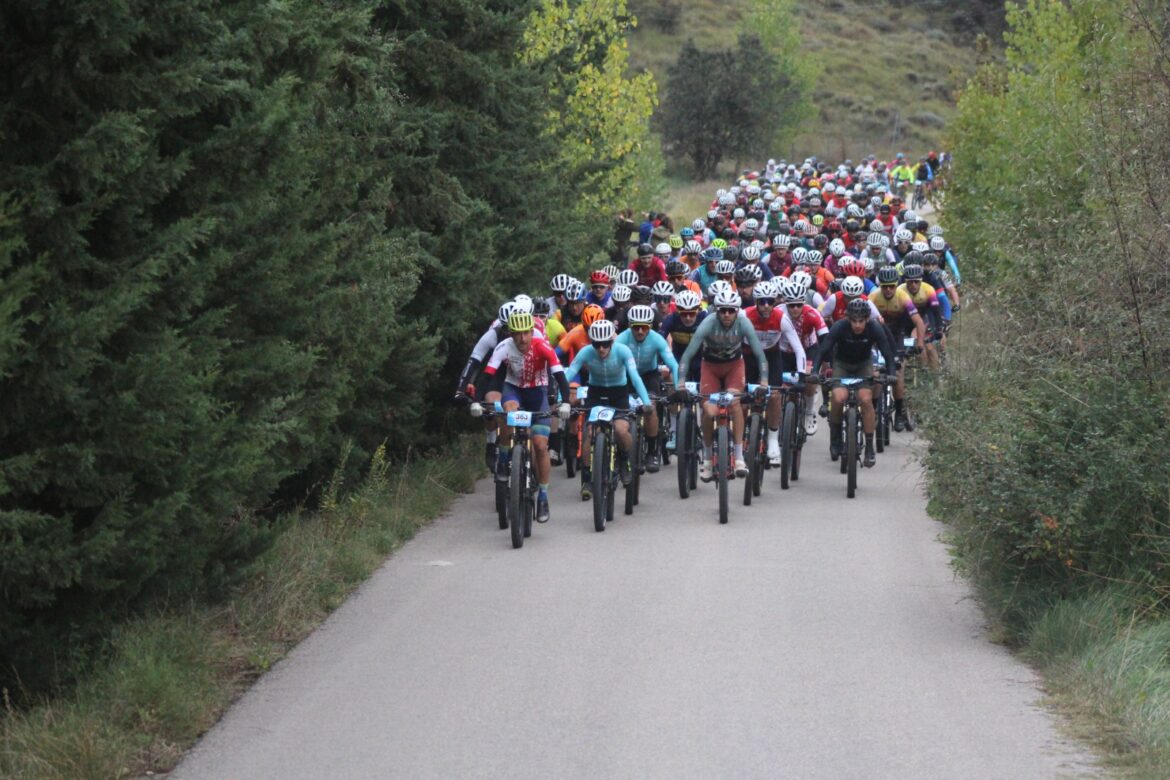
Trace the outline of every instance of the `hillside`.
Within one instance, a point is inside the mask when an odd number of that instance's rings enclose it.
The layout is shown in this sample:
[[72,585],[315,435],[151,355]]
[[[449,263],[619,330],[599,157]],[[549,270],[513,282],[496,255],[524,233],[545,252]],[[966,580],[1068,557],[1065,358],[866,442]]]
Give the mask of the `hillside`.
[[[976,35],[995,26],[995,14],[982,10],[989,4],[976,2],[960,4],[945,0],[904,4],[888,0],[832,0],[801,5],[804,48],[807,55],[818,61],[821,71],[813,94],[818,110],[787,148],[767,151],[771,155],[793,157],[814,154],[832,159],[855,158],[870,152],[887,157],[900,149],[912,154],[944,146],[946,124],[953,117],[958,93],[974,70],[977,58]],[[690,36],[699,47],[723,46],[733,36],[750,0],[634,0],[629,7],[640,22],[631,37],[631,66],[654,72],[662,96],[668,67],[674,62],[678,47]]]

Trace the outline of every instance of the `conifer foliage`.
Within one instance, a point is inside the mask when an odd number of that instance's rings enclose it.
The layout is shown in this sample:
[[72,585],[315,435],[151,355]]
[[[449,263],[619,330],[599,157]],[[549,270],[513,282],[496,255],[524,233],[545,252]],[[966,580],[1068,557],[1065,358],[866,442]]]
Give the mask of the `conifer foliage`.
[[548,214],[569,214],[570,195],[542,171],[542,76],[515,56],[527,3],[331,2],[221,3],[210,0],[11,0],[0,11],[0,651],[0,665],[33,685],[31,659],[68,634],[75,639],[147,593],[215,590],[275,533],[257,514],[282,486],[311,484],[348,439],[369,450],[384,438],[401,449],[434,415],[450,343],[465,344],[499,301],[571,248],[582,254],[605,237],[588,233],[584,216],[561,216],[558,231],[547,231]]

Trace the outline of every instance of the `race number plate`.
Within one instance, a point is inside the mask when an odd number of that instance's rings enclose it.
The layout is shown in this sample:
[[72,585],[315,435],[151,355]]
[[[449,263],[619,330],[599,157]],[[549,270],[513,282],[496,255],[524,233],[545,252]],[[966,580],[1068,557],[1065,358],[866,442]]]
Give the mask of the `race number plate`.
[[514,427],[531,427],[533,414],[528,411],[522,411],[518,410],[507,413],[507,426]]
[[578,387],[576,392],[577,394],[577,398],[580,400],[584,399],[588,397],[588,387],[583,385]]
[[782,375],[782,381],[787,384],[795,384],[799,383],[800,379],[799,374],[790,372],[784,372]]
[[596,406],[591,409],[588,420],[590,422],[599,422],[612,421],[614,417],[615,411],[612,407]]
[[849,377],[840,379],[843,386],[852,386],[860,384],[864,382],[864,379],[859,377]]

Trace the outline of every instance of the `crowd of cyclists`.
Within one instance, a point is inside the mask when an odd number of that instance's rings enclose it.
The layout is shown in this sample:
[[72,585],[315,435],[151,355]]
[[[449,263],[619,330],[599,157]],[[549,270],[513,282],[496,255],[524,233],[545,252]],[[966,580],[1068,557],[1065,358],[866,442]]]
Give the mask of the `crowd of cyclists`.
[[[635,409],[648,444],[641,470],[659,472],[662,454],[673,452],[677,428],[658,415],[674,415],[693,392],[706,401],[714,392],[779,389],[799,375],[806,401],[800,422],[807,437],[817,433],[819,416],[828,418],[829,455],[835,462],[845,450],[841,418],[846,389],[826,379],[857,378],[864,440],[863,466],[875,465],[875,376],[892,388],[894,431],[913,431],[914,423],[907,411],[903,361],[911,355],[935,370],[945,358],[946,331],[961,305],[958,259],[940,226],[930,224],[905,203],[907,181],[934,181],[947,159],[932,152],[913,165],[900,153],[888,164],[873,157],[832,166],[812,157],[800,163],[772,160],[760,171],[746,171],[730,186],[715,193],[708,212],[677,229],[667,215],[649,213],[615,249],[614,262],[579,280],[561,272],[551,278],[549,295],[520,294],[505,302],[475,345],[457,383],[456,398],[485,420],[487,465],[499,482],[509,480],[511,432],[490,409],[531,412],[532,463],[538,484],[536,521],[549,520],[548,489],[552,467],[562,459],[562,436],[585,424],[574,408]],[[702,404],[702,451],[698,477],[710,482],[716,467],[713,445],[715,406]],[[733,476],[746,477],[744,411],[738,400],[731,404]],[[781,392],[766,401],[767,464],[780,463]],[[620,481],[630,483],[633,436],[627,418],[613,423]],[[581,500],[591,499],[591,473],[581,467]],[[579,463],[588,465],[589,436],[574,435],[580,443]]]

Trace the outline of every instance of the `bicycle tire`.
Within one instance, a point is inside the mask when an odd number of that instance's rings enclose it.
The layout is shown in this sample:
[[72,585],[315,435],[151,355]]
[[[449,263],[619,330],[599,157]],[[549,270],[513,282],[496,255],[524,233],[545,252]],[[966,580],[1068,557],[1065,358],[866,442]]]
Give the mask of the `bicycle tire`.
[[562,436],[562,445],[563,451],[562,456],[566,470],[567,478],[573,479],[577,471],[577,458],[578,440],[576,435],[570,435],[566,429]]
[[592,469],[592,498],[594,527],[595,531],[600,532],[605,530],[605,507],[607,496],[609,476],[608,467],[607,437],[603,431],[598,430],[595,434],[591,455]]
[[767,456],[766,421],[763,415],[758,415],[760,426],[759,442],[755,450],[756,466],[752,472],[752,486],[753,496],[758,498],[761,494],[765,470],[769,467],[769,461]]
[[648,452],[648,444],[641,424],[639,421],[637,436],[634,441],[633,454],[636,458],[631,461],[632,478],[631,483],[633,490],[633,503],[636,507],[640,502],[640,488],[641,476],[645,469],[645,465]]
[[845,458],[847,462],[847,498],[854,498],[857,484],[858,453],[858,409],[851,407],[847,410],[846,433],[846,449]]
[[518,443],[513,445],[511,469],[508,482],[509,492],[509,516],[512,548],[517,549],[523,547],[525,509],[523,505],[527,498],[526,484],[528,479],[525,471],[526,465],[524,461],[525,448]]
[[699,430],[699,425],[696,416],[692,412],[690,423],[691,454],[689,466],[689,487],[691,491],[695,491],[699,485],[698,475],[700,458],[702,457],[702,441]]
[[748,475],[744,482],[744,495],[743,502],[745,506],[750,506],[755,493],[756,469],[762,467],[758,457],[760,430],[760,415],[753,413],[749,419],[748,442],[744,452],[748,469]]
[[694,456],[690,449],[691,443],[686,435],[691,414],[689,409],[684,408],[679,412],[678,423],[678,430],[676,434],[676,462],[678,487],[680,498],[685,499],[689,497],[690,489],[690,461]]
[[715,445],[716,449],[715,466],[719,497],[719,520],[720,524],[727,524],[729,517],[729,499],[728,472],[730,448],[728,426],[722,425],[717,427]]
[[885,387],[882,386],[881,391],[874,400],[876,423],[877,427],[875,439],[876,445],[876,451],[881,454],[884,450],[884,441],[883,430],[886,423],[885,413],[886,409],[886,398]]
[[795,435],[796,405],[793,401],[788,401],[785,406],[783,412],[781,430],[781,488],[785,490],[789,489],[790,471],[793,465],[792,461]]
[[664,404],[660,404],[658,408],[659,432],[656,439],[661,465],[664,467],[669,466],[671,462],[671,456],[666,446],[668,440],[669,440],[672,428],[670,422],[670,411],[668,406]]
[[508,484],[494,479],[493,477],[496,495],[496,507],[498,518],[498,525],[500,530],[506,530],[509,526],[507,508],[509,496],[508,495]]
[[536,497],[538,488],[532,462],[532,453],[530,449],[525,448],[524,458],[526,475],[524,495],[524,524],[523,535],[526,539],[531,537],[536,513]]
[[616,467],[617,449],[615,443],[610,441],[606,487],[607,485],[607,492],[605,506],[605,522],[612,522],[614,518],[615,495],[618,482]]

